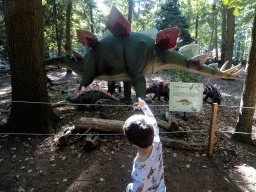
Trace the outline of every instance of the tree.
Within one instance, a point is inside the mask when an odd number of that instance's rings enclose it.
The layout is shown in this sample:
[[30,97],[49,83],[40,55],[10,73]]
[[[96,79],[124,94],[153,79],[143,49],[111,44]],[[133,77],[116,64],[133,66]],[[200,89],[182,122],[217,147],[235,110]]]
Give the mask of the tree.
[[167,0],[165,4],[162,5],[160,10],[157,15],[159,16],[159,18],[156,23],[156,26],[158,30],[162,30],[166,28],[176,27],[180,29],[180,35],[179,37],[183,40],[181,41],[183,42],[179,43],[179,46],[190,44],[193,40],[191,37],[189,31],[188,33],[189,26],[185,17],[181,15],[181,13],[179,9],[179,5],[177,1],[178,0]]
[[[70,55],[72,55],[71,46],[71,33],[70,35],[71,27],[71,18],[72,4],[72,0],[68,0],[67,2],[66,17],[66,41],[65,48],[66,52]],[[67,69],[67,74],[65,75],[72,75],[72,71],[69,69]]]
[[128,20],[130,23],[131,24],[132,23],[132,19],[133,7],[133,0],[129,0],[129,5],[128,16]]
[[10,115],[7,124],[3,129],[8,128],[7,131],[20,132],[49,133],[53,131],[51,128],[58,119],[52,109],[50,104],[34,103],[25,103],[28,102],[49,102],[49,98],[45,81],[43,64],[42,63],[44,53],[43,48],[44,44],[43,31],[42,4],[42,0],[2,0],[3,6],[7,37],[8,51],[10,59],[12,95],[12,101],[23,101],[21,102],[12,102]]
[[226,25],[227,19],[227,12],[225,7],[222,3],[222,11],[221,9],[222,17],[222,37],[221,52],[221,63],[224,64],[225,62],[226,44],[226,40],[227,36],[226,31],[227,33],[227,23]]
[[[254,19],[252,33],[252,41],[249,59],[249,62],[248,73],[246,77],[245,87],[241,101],[241,105],[239,117],[236,129],[237,134],[236,132],[234,135],[235,138],[242,142],[252,144],[252,139],[251,135],[252,131],[253,118],[255,110],[254,108],[256,104],[256,75],[255,77],[256,71],[256,9]],[[243,134],[238,132],[244,132],[249,134]],[[243,108],[245,107],[253,107],[251,108]]]
[[234,13],[234,8],[232,7],[227,9],[227,30],[226,35],[227,33],[226,44],[225,61],[229,61],[228,65],[226,66],[226,70],[227,69],[231,68],[232,64],[233,51],[234,43],[235,24],[235,17],[233,13]]

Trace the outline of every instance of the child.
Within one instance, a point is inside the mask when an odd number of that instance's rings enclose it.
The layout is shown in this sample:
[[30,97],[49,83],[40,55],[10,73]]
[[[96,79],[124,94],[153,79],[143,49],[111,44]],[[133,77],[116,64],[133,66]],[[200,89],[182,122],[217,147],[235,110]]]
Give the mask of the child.
[[134,145],[138,148],[138,152],[135,158],[132,173],[132,177],[133,183],[128,184],[125,192],[141,192],[148,191],[161,192],[165,192],[166,190],[164,179],[164,174],[162,156],[162,145],[160,141],[159,134],[159,130],[155,119],[152,113],[144,101],[139,99],[139,104],[134,108],[141,108],[145,115],[134,115],[127,119],[123,127],[124,132],[128,140]]

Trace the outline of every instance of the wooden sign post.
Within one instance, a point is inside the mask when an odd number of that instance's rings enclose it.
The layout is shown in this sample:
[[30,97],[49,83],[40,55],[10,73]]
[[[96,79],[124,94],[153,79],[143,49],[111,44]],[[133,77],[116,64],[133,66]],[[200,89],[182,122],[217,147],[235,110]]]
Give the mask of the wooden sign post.
[[212,114],[210,124],[209,140],[208,143],[208,156],[211,157],[212,157],[214,145],[214,141],[215,133],[216,125],[217,111],[218,105],[219,104],[216,103],[212,104]]

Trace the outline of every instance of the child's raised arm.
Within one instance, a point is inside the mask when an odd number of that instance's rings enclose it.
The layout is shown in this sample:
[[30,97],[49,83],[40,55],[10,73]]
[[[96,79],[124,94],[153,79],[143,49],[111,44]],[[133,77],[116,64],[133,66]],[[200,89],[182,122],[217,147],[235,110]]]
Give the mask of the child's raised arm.
[[154,116],[149,108],[145,102],[146,101],[144,101],[139,98],[139,102],[137,104],[134,108],[139,109],[139,108],[142,109],[142,110],[146,116],[147,116],[155,120],[155,123],[153,124],[154,132],[155,139],[153,140],[160,140],[159,137],[159,128],[158,128],[156,120]]

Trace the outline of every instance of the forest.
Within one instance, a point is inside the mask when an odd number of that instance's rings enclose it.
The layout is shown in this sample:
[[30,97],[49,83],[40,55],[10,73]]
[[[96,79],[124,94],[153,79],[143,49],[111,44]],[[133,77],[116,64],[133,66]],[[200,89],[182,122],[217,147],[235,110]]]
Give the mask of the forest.
[[[140,97],[144,99],[156,118],[163,147],[164,175],[167,191],[256,191],[256,116],[255,112],[256,96],[256,2],[252,0],[117,0],[0,0],[0,167],[0,191],[125,191],[127,185],[131,182],[133,160],[136,156],[136,148],[127,141],[122,129],[125,120],[135,114],[144,114],[139,110],[135,110],[134,105]],[[171,111],[171,83],[187,83],[203,86],[203,97],[201,109],[193,108],[193,112]],[[180,105],[190,105],[196,102],[184,98],[179,99]],[[134,67],[143,66],[143,71],[133,71]]]

